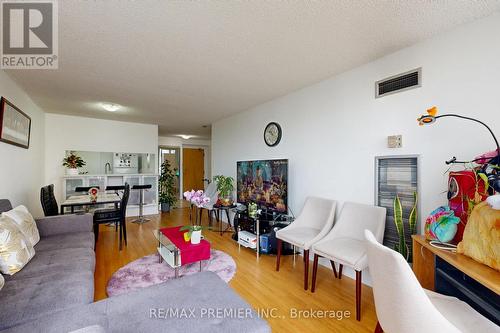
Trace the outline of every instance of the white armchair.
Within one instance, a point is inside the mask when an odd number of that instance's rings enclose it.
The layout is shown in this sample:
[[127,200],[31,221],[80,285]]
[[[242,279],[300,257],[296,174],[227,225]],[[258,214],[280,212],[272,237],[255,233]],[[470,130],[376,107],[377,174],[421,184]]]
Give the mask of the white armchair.
[[371,232],[367,230],[365,235],[368,258],[368,263],[373,285],[373,290],[378,321],[375,332],[399,332],[412,333],[429,332],[464,333],[471,332],[490,333],[499,331],[498,326],[482,316],[467,304],[454,297],[447,296],[423,289],[404,258],[398,253],[380,244]]
[[336,278],[335,262],[339,263],[339,271],[338,278],[341,280],[343,265],[353,268],[356,272],[356,318],[359,322],[361,313],[361,298],[362,270],[368,266],[366,250],[364,238],[364,230],[367,229],[375,233],[378,240],[382,241],[385,228],[386,208],[350,202],[346,202],[343,207],[338,220],[330,233],[311,247],[314,254],[312,284],[311,291],[315,292],[317,268],[319,257],[324,257],[330,260]]
[[283,242],[289,243],[297,247],[304,249],[304,261],[305,265],[304,274],[304,289],[308,290],[309,254],[309,250],[312,244],[324,237],[331,229],[333,225],[335,213],[336,201],[314,197],[308,197],[301,213],[292,224],[276,232],[277,242],[277,254],[276,271],[279,271],[282,245]]

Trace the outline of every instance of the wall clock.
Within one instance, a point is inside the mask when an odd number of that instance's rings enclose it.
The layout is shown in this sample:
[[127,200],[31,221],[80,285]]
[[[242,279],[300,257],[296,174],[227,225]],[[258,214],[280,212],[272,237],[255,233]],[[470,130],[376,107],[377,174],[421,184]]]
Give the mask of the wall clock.
[[282,130],[279,124],[275,122],[270,122],[266,127],[264,131],[264,140],[267,145],[271,147],[278,145],[281,139],[282,135]]

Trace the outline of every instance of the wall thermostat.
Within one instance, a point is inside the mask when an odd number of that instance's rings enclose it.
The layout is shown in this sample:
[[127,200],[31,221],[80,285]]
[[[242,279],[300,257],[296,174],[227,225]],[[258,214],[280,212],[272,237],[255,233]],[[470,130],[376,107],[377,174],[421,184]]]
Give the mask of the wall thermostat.
[[402,146],[402,135],[395,135],[391,136],[388,136],[388,148],[401,148]]

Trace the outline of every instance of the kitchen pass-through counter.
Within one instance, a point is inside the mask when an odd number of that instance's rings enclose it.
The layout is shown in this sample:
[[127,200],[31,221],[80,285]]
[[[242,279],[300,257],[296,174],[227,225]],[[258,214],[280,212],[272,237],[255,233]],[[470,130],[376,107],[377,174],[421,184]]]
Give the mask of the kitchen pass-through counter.
[[[144,191],[144,215],[158,214],[158,174],[81,174],[76,176],[67,175],[63,177],[63,198],[60,198],[62,202],[71,196],[79,194],[75,192],[75,187],[97,186],[102,192],[108,186],[116,186],[128,183],[131,187],[135,185],[152,185],[152,188]],[[139,190],[131,190],[127,210],[127,216],[137,216],[139,211]]]

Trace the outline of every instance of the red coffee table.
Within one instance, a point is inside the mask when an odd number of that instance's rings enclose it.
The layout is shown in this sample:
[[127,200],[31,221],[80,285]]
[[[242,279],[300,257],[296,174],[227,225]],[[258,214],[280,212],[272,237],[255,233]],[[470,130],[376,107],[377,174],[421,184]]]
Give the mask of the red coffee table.
[[181,226],[165,228],[158,229],[153,231],[155,237],[158,241],[158,250],[160,263],[164,259],[175,271],[175,278],[177,278],[179,267],[188,264],[198,262],[200,263],[200,272],[202,269],[202,261],[210,259],[210,243],[205,240],[201,240],[199,244],[191,244],[190,240],[187,243],[184,239],[184,233],[188,231],[180,231]]

